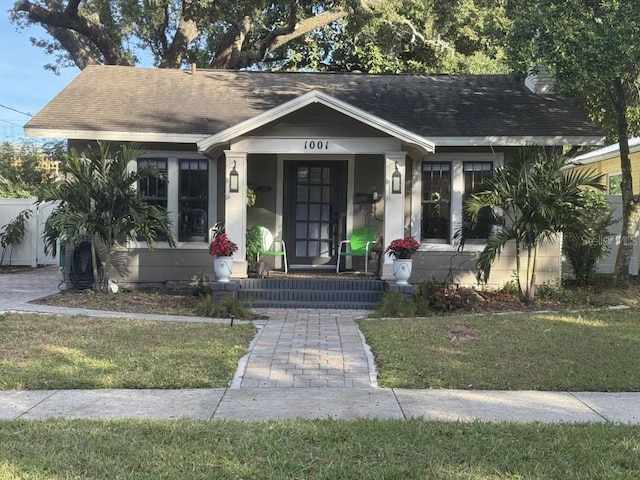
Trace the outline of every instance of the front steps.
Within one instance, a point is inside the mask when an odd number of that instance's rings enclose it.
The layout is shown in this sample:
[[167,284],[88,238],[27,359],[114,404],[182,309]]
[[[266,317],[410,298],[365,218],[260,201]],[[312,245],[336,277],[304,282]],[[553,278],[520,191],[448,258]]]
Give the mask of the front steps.
[[316,308],[339,309],[375,309],[378,305],[386,288],[386,282],[367,278],[267,278],[263,279],[237,279],[228,284],[211,283],[211,289],[215,299],[223,294],[233,293],[245,304],[254,308]]

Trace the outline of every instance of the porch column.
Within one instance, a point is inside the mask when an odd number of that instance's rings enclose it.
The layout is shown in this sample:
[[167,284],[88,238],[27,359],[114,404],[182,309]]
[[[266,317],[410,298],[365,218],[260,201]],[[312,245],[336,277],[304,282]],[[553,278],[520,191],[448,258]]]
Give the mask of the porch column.
[[[247,152],[238,152],[225,150],[225,169],[224,173],[225,177],[225,231],[231,241],[237,243],[238,249],[233,256],[233,270],[232,277],[243,278],[247,278],[246,243],[247,215]],[[235,169],[238,175],[239,184],[238,193],[230,193],[230,172]]]
[[[388,247],[392,240],[399,238],[404,238],[405,232],[404,228],[405,210],[406,152],[400,151],[394,151],[390,152],[385,152],[385,192],[384,215],[384,248]],[[393,279],[393,258],[383,253],[384,257],[384,262],[382,266],[382,279]],[[396,170],[396,165],[398,171],[401,176],[401,193],[392,193],[392,177]]]

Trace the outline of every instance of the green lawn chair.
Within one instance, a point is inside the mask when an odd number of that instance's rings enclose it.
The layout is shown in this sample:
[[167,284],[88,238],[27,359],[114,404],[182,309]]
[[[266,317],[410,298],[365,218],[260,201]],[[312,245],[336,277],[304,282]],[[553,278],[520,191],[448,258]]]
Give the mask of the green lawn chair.
[[[288,263],[287,259],[286,246],[284,240],[274,240],[273,236],[269,230],[261,225],[255,228],[257,228],[260,234],[261,242],[259,250],[257,254],[257,261],[259,262],[261,256],[266,256],[283,257],[284,267],[284,274],[288,273]],[[275,248],[277,244],[281,245],[279,250]]]
[[371,229],[367,227],[360,227],[354,230],[349,240],[344,240],[339,243],[338,256],[336,268],[336,273],[341,273],[340,270],[341,257],[349,256],[352,257],[365,257],[365,274],[368,273],[369,254],[376,243],[376,233]]

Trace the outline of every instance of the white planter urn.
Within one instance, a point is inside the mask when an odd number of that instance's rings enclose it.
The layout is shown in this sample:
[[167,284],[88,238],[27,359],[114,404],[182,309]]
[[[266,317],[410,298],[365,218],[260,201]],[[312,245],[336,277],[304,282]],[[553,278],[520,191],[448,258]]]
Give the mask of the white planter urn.
[[393,273],[396,280],[396,285],[408,285],[408,279],[410,278],[412,269],[412,259],[393,259]]
[[216,281],[222,283],[229,283],[230,279],[233,269],[233,258],[230,256],[226,257],[214,257],[214,272],[216,277]]

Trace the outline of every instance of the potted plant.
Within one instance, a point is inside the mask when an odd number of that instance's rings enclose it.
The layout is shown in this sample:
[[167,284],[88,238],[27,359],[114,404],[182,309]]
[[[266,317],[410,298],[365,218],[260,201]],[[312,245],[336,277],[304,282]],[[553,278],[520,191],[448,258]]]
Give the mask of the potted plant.
[[401,239],[396,239],[392,241],[385,251],[386,254],[394,258],[393,267],[393,272],[396,279],[396,284],[401,285],[408,285],[408,280],[411,274],[412,268],[412,256],[420,247],[420,243],[412,236],[408,236]]
[[226,233],[217,233],[209,246],[209,251],[210,255],[214,256],[214,271],[217,281],[221,283],[228,283],[233,269],[233,261],[232,256],[234,252],[238,250],[237,244],[231,241]]

